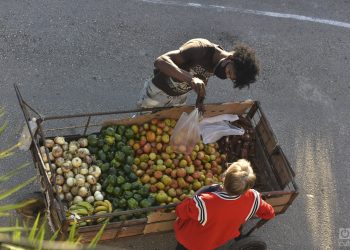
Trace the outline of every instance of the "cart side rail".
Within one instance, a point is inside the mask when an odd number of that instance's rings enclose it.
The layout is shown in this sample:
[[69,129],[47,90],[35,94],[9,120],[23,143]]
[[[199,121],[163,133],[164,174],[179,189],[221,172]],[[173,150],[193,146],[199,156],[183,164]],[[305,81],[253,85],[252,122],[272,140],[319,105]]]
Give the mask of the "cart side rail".
[[256,137],[259,139],[266,156],[267,156],[267,160],[270,164],[276,178],[282,190],[291,183],[293,184],[295,190],[297,190],[297,187],[294,181],[295,173],[289,162],[286,157],[282,149],[278,144],[278,142],[269,122],[266,117],[261,107],[259,102],[255,102],[251,109],[249,111],[247,116],[251,121],[253,125],[258,136]]

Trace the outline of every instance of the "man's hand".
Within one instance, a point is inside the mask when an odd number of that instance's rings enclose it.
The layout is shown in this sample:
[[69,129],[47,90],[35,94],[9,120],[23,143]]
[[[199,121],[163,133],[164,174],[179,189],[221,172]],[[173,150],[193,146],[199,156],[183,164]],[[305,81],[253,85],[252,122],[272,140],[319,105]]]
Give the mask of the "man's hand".
[[204,103],[204,97],[201,97],[197,96],[196,103],[196,107],[198,108],[199,112],[203,114],[205,112]]
[[204,98],[206,94],[205,87],[205,83],[200,79],[196,77],[193,77],[191,80],[190,84],[192,89],[197,93],[198,97],[202,97]]

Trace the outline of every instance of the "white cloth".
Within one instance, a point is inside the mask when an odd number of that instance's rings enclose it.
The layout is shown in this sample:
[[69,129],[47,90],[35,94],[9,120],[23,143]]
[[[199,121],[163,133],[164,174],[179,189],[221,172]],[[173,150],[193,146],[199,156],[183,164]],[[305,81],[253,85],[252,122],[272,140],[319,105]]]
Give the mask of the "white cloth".
[[170,96],[165,93],[153,84],[151,79],[148,79],[144,84],[144,86],[140,94],[139,101],[138,99],[137,106],[140,108],[166,107],[178,106],[182,106],[186,104],[187,97],[187,93],[179,96]]

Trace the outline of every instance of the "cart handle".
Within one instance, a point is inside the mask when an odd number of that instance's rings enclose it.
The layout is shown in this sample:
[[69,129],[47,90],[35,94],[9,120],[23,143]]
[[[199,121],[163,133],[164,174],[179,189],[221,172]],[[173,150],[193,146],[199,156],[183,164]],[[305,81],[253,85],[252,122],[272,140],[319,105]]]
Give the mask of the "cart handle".
[[245,238],[251,235],[251,233],[252,233],[256,230],[262,226],[266,223],[268,222],[268,220],[262,219],[261,219],[246,233],[245,234],[241,233],[239,237],[235,238],[238,240]]

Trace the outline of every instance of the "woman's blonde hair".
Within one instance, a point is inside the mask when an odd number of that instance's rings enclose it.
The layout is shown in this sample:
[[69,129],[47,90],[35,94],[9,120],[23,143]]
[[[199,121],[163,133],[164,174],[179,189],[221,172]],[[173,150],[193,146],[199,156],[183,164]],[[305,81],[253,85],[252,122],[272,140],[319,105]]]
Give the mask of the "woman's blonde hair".
[[227,169],[224,174],[224,187],[226,192],[231,195],[240,195],[244,193],[249,189],[253,187],[256,179],[256,177],[251,166],[250,162],[244,159],[241,159],[231,164]]

